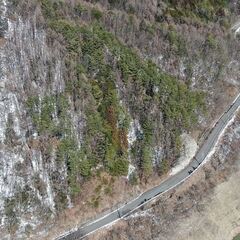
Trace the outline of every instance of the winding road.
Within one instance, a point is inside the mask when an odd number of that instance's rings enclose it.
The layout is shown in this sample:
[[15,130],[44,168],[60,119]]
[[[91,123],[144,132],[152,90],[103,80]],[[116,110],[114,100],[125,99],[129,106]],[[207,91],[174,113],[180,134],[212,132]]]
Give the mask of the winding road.
[[74,240],[81,239],[101,228],[113,223],[116,221],[129,215],[135,210],[160,195],[168,191],[183,182],[197,170],[209,154],[213,149],[217,142],[221,134],[228,124],[232,119],[234,115],[240,106],[240,93],[238,96],[216,123],[200,148],[191,162],[188,166],[178,173],[172,176],[163,182],[159,185],[145,192],[140,195],[135,199],[127,203],[123,206],[116,210],[103,217],[99,218],[92,222],[86,224],[82,226],[75,231],[66,233],[64,236],[60,236],[57,240]]

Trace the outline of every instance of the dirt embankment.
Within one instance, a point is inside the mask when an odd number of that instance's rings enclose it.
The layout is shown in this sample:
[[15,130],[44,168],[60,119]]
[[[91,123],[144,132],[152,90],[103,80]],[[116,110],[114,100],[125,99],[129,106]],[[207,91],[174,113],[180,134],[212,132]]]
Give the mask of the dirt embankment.
[[239,113],[234,122],[228,129],[218,146],[216,151],[211,160],[186,182],[176,189],[164,195],[153,205],[148,209],[143,212],[139,212],[105,230],[99,231],[89,237],[90,240],[103,239],[116,239],[120,240],[127,239],[132,239],[181,240],[232,240],[235,235],[240,231],[240,193],[239,189],[240,183],[240,115]]

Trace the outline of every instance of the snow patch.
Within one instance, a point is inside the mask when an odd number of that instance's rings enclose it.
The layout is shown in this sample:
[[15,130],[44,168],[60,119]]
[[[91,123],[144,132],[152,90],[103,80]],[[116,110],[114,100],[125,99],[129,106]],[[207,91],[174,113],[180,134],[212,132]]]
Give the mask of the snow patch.
[[185,71],[186,73],[186,68],[182,59],[180,62],[179,70],[180,72],[180,77],[183,78],[187,77],[186,76]]
[[136,168],[132,165],[130,163],[128,167],[128,172],[127,179],[129,180],[130,175],[134,172]]
[[136,218],[145,217],[155,217],[155,215],[153,214],[151,214],[151,210],[153,209],[150,208],[144,211],[137,212],[133,214],[132,214],[125,218],[125,219],[129,220],[128,219]]
[[240,21],[237,22],[233,25],[231,29],[234,33],[235,37],[236,36],[240,33]]
[[134,120],[130,122],[130,126],[128,134],[128,142],[130,146],[133,145],[133,144],[136,140],[138,135],[143,133],[141,129],[141,128],[140,124],[138,120]]
[[153,166],[158,166],[158,165],[162,160],[164,154],[163,150],[164,151],[162,147],[158,146],[157,146],[155,147],[154,148],[154,153],[153,162]]
[[[33,170],[33,174],[39,173],[39,176],[46,185],[47,196],[44,200],[44,204],[45,204],[50,207],[50,208],[54,213],[55,209],[55,206],[53,193],[48,173],[44,168],[43,161],[41,153],[35,150],[33,150],[32,161]],[[42,198],[39,193],[38,197],[40,198],[40,201],[42,201]],[[50,168],[53,169],[55,168]]]
[[239,139],[240,137],[240,126],[238,126],[238,127],[234,129],[234,134],[235,134],[237,139]]

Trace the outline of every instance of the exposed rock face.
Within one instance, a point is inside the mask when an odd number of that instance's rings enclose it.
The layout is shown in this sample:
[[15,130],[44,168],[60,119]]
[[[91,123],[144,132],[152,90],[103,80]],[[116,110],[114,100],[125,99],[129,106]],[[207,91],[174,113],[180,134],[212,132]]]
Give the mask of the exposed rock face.
[[[233,37],[227,37],[229,31],[217,22],[210,21],[209,25],[192,22],[177,22],[169,16],[164,21],[156,21],[160,15],[166,16],[167,4],[161,1],[131,1],[99,1],[97,5],[92,1],[58,1],[38,0],[30,1],[0,0],[1,11],[0,24],[0,239],[8,239],[11,233],[14,238],[25,239],[41,225],[56,217],[58,213],[73,206],[76,197],[85,197],[80,188],[91,175],[96,177],[99,171],[105,171],[117,177],[135,172],[143,179],[147,178],[152,172],[165,173],[178,157],[181,143],[179,137],[183,131],[190,131],[198,122],[197,129],[204,130],[214,114],[218,114],[229,101],[239,87],[239,42]],[[209,115],[205,116],[202,110],[202,94],[196,90],[205,92]],[[47,225],[46,231],[38,234],[40,239],[50,230]],[[215,111],[216,102],[222,106]],[[207,38],[212,31],[215,38]],[[153,63],[154,61],[164,72],[160,71]],[[104,29],[95,22],[101,22]],[[97,206],[97,202],[90,203]]]
[[184,133],[184,134],[181,135],[182,148],[181,155],[177,162],[177,165],[171,169],[170,175],[173,175],[177,173],[183,169],[189,164],[191,160],[195,155],[197,151],[198,147],[198,146],[195,140],[190,136]]

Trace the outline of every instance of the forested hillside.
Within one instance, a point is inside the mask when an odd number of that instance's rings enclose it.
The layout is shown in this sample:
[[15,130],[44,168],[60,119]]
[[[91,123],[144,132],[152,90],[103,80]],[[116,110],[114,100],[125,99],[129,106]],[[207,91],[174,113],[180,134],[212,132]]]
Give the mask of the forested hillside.
[[[196,141],[200,141],[203,132],[207,130],[212,121],[231,100],[239,87],[239,44],[238,37],[231,29],[232,24],[236,21],[240,6],[237,1],[213,1],[209,0],[197,1],[159,1],[155,0],[147,1],[104,0],[96,1],[72,0],[1,0],[2,10],[0,25],[0,63],[1,67],[0,108],[1,119],[0,124],[0,209],[1,215],[0,236],[13,236],[21,238],[39,235],[39,239],[48,235],[47,221],[49,228],[57,224],[55,220],[62,217],[64,212],[66,219],[71,209],[77,209],[74,218],[78,224],[105,208],[104,202],[114,198],[114,204],[124,199],[124,194],[133,194],[134,189],[142,187],[152,181],[164,176],[176,163],[181,151],[181,133],[194,134]],[[128,193],[116,191],[126,181]]]

